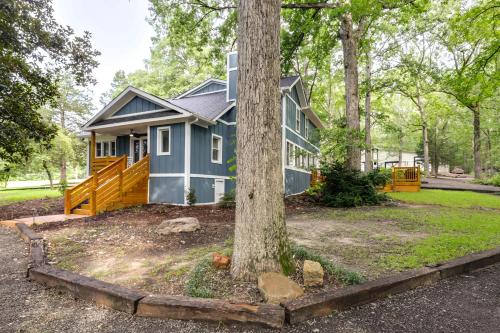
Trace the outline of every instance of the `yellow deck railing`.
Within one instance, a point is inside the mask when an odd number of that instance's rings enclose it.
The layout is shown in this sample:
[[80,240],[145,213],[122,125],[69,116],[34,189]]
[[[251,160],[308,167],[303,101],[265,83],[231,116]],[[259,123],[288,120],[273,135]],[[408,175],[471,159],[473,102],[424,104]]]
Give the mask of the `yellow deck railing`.
[[125,155],[117,158],[109,164],[98,171],[81,183],[65,191],[65,214],[76,213],[86,215],[95,215],[101,212],[112,209],[115,207],[122,207],[137,204],[144,204],[147,200],[147,180],[149,176],[149,154],[138,162],[127,168],[127,158]]
[[397,191],[408,192],[416,192],[420,191],[421,184],[420,173],[420,167],[392,167],[392,191],[399,192]]

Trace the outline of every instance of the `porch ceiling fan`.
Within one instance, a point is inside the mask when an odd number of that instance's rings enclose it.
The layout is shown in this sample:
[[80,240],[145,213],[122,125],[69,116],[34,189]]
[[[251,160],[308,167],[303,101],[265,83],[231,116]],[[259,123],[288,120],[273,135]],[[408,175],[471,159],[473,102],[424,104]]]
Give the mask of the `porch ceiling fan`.
[[134,132],[133,129],[130,129],[130,132],[129,136],[132,137],[139,138],[140,136],[140,134]]

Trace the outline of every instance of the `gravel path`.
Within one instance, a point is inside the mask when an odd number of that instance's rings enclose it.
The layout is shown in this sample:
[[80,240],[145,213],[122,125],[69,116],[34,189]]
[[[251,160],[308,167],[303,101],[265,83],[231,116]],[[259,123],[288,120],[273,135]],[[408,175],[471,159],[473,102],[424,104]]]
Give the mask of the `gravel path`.
[[422,183],[421,188],[436,189],[463,190],[480,192],[487,193],[500,193],[500,187],[489,185],[475,184],[467,182],[471,180],[471,178],[466,179],[462,178],[450,178],[440,177],[436,178],[432,177],[429,177],[422,180],[428,183]]
[[[282,332],[463,332],[497,332],[500,324],[500,263],[480,271],[440,282],[432,286],[415,290],[328,317],[310,321],[296,326],[283,328]],[[250,332],[269,333],[274,331],[233,325],[223,326],[213,324],[139,318],[115,311],[97,307],[86,301],[72,299],[68,294],[56,292],[25,280],[25,271],[27,263],[25,245],[12,230],[0,228],[0,332],[173,332],[177,333],[192,332]]]

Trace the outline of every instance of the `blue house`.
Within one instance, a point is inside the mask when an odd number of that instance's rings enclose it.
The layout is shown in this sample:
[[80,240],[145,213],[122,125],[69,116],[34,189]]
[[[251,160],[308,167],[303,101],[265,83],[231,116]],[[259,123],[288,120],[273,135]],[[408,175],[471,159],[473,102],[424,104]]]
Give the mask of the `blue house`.
[[[125,154],[129,167],[147,156],[149,160],[149,175],[147,181],[147,203],[160,203],[186,204],[186,195],[190,188],[194,188],[199,205],[217,203],[223,194],[235,188],[234,172],[230,171],[235,159],[237,97],[236,93],[237,71],[237,54],[228,54],[227,80],[209,79],[174,98],[164,99],[130,86],[123,91],[83,126],[83,130],[90,133],[88,166],[90,171],[96,171]],[[318,163],[319,148],[312,142],[316,129],[324,127],[322,123],[308,105],[301,79],[297,76],[281,78],[282,106],[282,143],[284,186],[287,195],[301,193],[309,187],[312,167]]]

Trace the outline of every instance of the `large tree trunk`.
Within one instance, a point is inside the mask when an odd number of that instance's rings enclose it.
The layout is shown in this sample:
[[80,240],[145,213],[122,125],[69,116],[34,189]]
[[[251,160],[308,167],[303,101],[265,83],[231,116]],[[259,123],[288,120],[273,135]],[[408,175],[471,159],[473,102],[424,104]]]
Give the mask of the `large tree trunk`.
[[424,173],[425,177],[429,177],[429,148],[428,131],[426,115],[424,106],[420,93],[418,93],[417,98],[417,106],[420,114],[422,125],[423,148],[424,152]]
[[53,179],[52,174],[49,167],[47,162],[44,159],[42,162],[42,166],[44,169],[48,177],[50,186],[50,189],[53,189]]
[[[60,162],[60,179],[59,184],[63,184],[67,183],[67,164],[66,157],[64,149],[62,151]],[[61,130],[65,132],[65,125],[66,121],[65,116],[65,111],[61,109],[61,115],[60,120]]]
[[371,61],[370,56],[368,53],[367,56],[366,72],[367,80],[367,88],[365,98],[365,146],[366,144],[365,153],[365,171],[369,172],[373,170],[372,148],[371,133]]
[[285,222],[283,177],[281,166],[281,109],[279,85],[280,73],[280,43],[279,39],[280,25],[280,12],[281,0],[246,0],[239,3],[238,12],[238,42],[237,157],[235,240],[231,272],[234,277],[246,280],[255,280],[261,272],[274,271],[290,272],[290,252]]
[[342,42],[343,52],[344,71],[346,110],[346,116],[348,132],[348,139],[346,165],[352,169],[359,170],[361,166],[361,151],[359,143],[360,120],[359,113],[358,71],[357,52],[358,45],[356,37],[354,34],[352,17],[351,13],[347,13],[342,16],[340,32],[340,37]]
[[481,139],[480,126],[480,112],[479,105],[475,105],[473,108],[473,131],[474,135],[473,136],[473,145],[474,167],[474,178],[478,179],[481,178],[482,169],[481,164],[481,156],[480,152],[481,148],[481,144],[480,139]]

